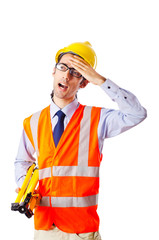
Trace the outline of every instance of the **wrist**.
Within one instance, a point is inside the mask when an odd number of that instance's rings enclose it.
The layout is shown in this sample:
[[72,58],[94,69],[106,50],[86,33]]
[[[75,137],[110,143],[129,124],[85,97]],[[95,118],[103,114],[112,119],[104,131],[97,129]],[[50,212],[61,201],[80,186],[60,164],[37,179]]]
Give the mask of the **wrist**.
[[98,80],[98,85],[100,86],[106,81],[106,77],[105,79],[102,75]]

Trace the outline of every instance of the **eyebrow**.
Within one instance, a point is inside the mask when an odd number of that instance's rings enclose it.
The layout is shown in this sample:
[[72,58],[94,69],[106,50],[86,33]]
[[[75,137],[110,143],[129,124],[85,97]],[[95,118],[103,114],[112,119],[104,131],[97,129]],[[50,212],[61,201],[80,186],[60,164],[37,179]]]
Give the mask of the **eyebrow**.
[[69,67],[66,63],[60,62],[58,63],[63,64],[66,66],[70,69],[78,71],[74,68]]

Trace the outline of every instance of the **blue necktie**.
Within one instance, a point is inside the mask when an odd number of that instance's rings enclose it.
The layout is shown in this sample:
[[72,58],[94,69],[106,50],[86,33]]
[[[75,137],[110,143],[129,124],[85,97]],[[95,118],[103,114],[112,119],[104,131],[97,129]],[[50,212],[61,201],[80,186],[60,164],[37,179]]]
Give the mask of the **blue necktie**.
[[58,117],[58,121],[55,127],[53,132],[53,136],[55,144],[56,148],[61,137],[64,130],[64,121],[65,115],[60,109],[56,114]]

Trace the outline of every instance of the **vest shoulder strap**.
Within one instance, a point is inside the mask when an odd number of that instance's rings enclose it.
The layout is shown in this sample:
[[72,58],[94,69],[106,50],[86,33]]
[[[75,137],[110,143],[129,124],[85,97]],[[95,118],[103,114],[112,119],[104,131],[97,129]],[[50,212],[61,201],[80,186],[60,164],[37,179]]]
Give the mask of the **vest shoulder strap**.
[[38,133],[37,129],[38,131],[38,123],[41,112],[42,111],[39,111],[35,113],[30,116],[31,117],[26,118],[23,122],[23,126],[26,133],[36,152],[37,156],[39,155],[38,147],[37,145]]

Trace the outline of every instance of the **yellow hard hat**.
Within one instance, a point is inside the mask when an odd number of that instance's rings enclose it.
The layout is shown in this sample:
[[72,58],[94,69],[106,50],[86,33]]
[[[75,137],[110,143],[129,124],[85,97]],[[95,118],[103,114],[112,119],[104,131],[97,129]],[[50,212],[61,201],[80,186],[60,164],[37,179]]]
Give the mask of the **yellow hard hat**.
[[73,52],[74,53],[80,56],[81,57],[95,69],[97,64],[97,58],[96,54],[91,45],[88,41],[84,42],[79,42],[73,43],[64,48],[59,50],[56,54],[55,59],[56,63],[58,62],[58,58],[61,53]]

